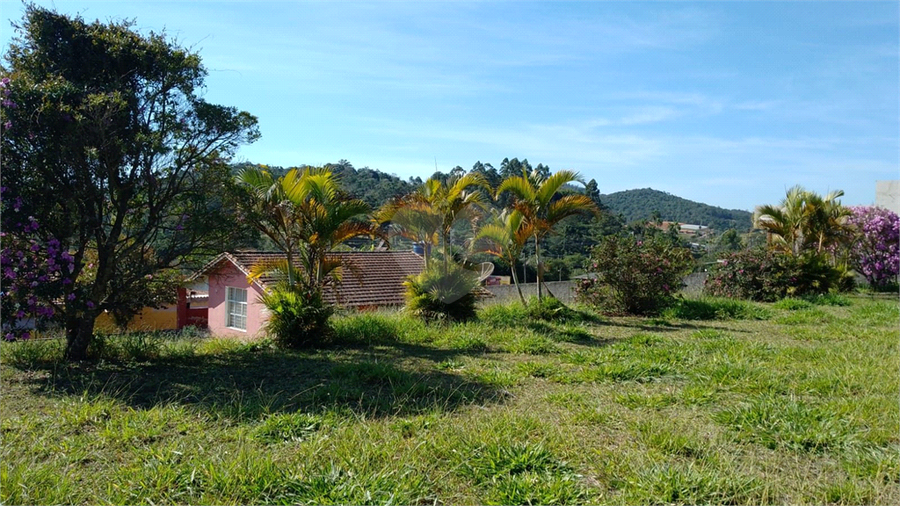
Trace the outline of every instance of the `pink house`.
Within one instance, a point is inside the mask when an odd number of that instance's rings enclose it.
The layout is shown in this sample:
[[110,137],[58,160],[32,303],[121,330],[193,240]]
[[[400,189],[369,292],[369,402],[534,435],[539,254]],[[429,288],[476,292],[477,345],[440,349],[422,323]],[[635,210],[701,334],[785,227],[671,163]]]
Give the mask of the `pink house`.
[[[259,263],[285,259],[285,254],[277,252],[239,251],[231,253],[222,253],[193,275],[191,279],[196,280],[206,277],[208,281],[208,327],[213,334],[252,337],[262,334],[266,319],[266,309],[259,301],[259,297],[278,280],[265,276],[254,282],[248,282],[248,275],[252,268]],[[424,268],[424,259],[411,251],[355,251],[333,253],[344,264],[344,275],[341,282],[327,287],[324,296],[327,301],[346,308],[368,309],[387,306],[403,305],[405,288],[402,283],[408,276],[420,273]]]

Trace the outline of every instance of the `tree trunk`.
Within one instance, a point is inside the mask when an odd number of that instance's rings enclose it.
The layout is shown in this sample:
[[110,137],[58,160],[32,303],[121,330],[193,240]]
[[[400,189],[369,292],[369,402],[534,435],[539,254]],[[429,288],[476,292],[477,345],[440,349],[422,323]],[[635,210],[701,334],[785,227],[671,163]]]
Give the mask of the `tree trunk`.
[[449,242],[450,238],[449,237],[449,233],[442,233],[443,251],[443,255],[444,273],[448,272],[449,262],[449,255],[450,247]]
[[527,305],[527,304],[520,286],[518,282],[515,267],[515,263],[511,263],[511,272],[512,278],[517,290],[523,305]]
[[293,289],[295,284],[295,280],[293,278],[293,253],[289,248],[286,252],[286,257],[288,265],[288,286]]
[[73,318],[68,321],[66,327],[66,342],[65,359],[69,361],[75,361],[87,359],[87,351],[93,337],[96,314],[87,314],[79,318]]
[[535,253],[537,265],[537,277],[538,299],[540,302],[543,298],[543,294],[542,285],[543,281],[542,266],[540,252],[539,240],[537,236],[535,236]]
[[550,298],[556,298],[555,294],[552,293],[547,285],[544,282],[544,288],[546,289],[547,293]]

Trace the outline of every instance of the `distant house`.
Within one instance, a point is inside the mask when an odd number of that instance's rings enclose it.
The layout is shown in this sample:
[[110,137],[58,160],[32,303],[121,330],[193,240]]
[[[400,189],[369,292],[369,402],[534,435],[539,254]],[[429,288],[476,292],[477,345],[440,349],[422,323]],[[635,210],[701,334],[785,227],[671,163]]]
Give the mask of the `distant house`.
[[[192,276],[191,281],[208,280],[207,317],[209,330],[216,335],[251,336],[259,335],[266,321],[266,309],[259,300],[260,296],[277,282],[275,278],[264,276],[252,283],[248,283],[248,275],[254,266],[266,262],[285,260],[286,256],[279,252],[240,251],[231,253],[222,253]],[[424,258],[410,251],[333,252],[345,268],[341,282],[325,286],[324,297],[327,302],[346,308],[369,309],[388,306],[398,306],[405,303],[403,283],[408,276],[419,274],[424,268]],[[187,300],[179,300],[180,305],[186,304]],[[182,290],[180,299],[184,298],[186,292]]]
[[686,235],[693,235],[702,236],[709,232],[709,227],[707,226],[692,224],[684,224],[668,221],[663,221],[661,224],[657,225],[651,222],[650,225],[656,228],[658,228],[664,231],[668,231],[671,227],[676,226],[679,228],[678,233]]

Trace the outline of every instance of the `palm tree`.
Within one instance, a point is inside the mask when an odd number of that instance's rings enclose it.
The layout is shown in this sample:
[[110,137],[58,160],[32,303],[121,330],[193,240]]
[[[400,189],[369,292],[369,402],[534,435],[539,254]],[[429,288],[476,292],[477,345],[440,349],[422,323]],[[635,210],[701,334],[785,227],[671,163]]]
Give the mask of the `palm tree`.
[[779,205],[765,205],[757,207],[754,216],[754,227],[767,231],[767,243],[773,249],[796,255],[806,250],[813,250],[820,255],[826,248],[839,241],[846,230],[846,218],[850,211],[843,207],[838,199],[845,194],[841,190],[833,191],[823,197],[798,185],[787,190],[786,195]]
[[596,204],[587,196],[580,194],[571,194],[556,198],[557,194],[563,185],[574,181],[581,182],[581,176],[576,172],[562,169],[546,178],[534,171],[530,174],[510,177],[503,181],[497,191],[496,196],[498,200],[504,192],[510,192],[514,197],[511,207],[523,215],[523,222],[532,228],[532,235],[535,241],[535,253],[538,264],[538,299],[542,299],[543,271],[540,258],[540,248],[541,240],[552,232],[554,226],[565,218],[578,214],[599,214]]
[[816,253],[821,254],[826,249],[838,243],[846,237],[849,230],[847,223],[848,217],[852,214],[850,210],[842,205],[838,199],[844,195],[843,190],[834,190],[823,197],[811,192],[807,198],[807,204],[810,208],[808,228],[810,241],[814,241]]
[[[286,196],[282,182],[283,178],[274,178],[270,172],[258,167],[243,168],[236,177],[238,184],[247,190],[250,197],[244,203],[245,220],[270,239],[281,250],[286,254],[288,267],[294,265],[293,259],[300,244],[299,231],[297,225],[299,218],[296,207]],[[290,267],[284,270],[287,277],[289,286],[294,286],[296,271]]]
[[[252,198],[248,204],[253,212],[250,218],[256,227],[272,240],[286,255],[286,261],[257,266],[251,276],[259,276],[267,272],[276,272],[287,277],[289,287],[294,287],[302,274],[304,286],[308,289],[318,290],[322,286],[327,275],[340,267],[339,262],[327,257],[328,253],[340,244],[354,237],[379,235],[376,229],[370,222],[354,220],[370,211],[368,205],[363,201],[347,197],[340,189],[337,179],[329,169],[308,167],[303,169],[293,168],[282,177],[275,179],[267,171],[256,168],[245,169],[238,176],[240,182],[250,190]],[[296,269],[294,259],[298,254],[302,272]]]
[[472,173],[448,180],[446,184],[437,179],[431,178],[424,182],[415,192],[389,203],[379,212],[378,219],[381,223],[390,222],[400,228],[400,234],[426,245],[426,268],[429,259],[427,246],[441,244],[445,268],[451,256],[450,235],[453,226],[461,220],[471,221],[476,217],[475,209],[481,206],[484,200],[479,188],[489,188],[483,176],[477,173]]
[[528,239],[533,235],[533,225],[524,220],[524,215],[518,211],[505,210],[499,213],[494,212],[492,221],[481,228],[473,241],[473,245],[476,251],[485,252],[498,258],[509,266],[512,274],[512,278],[521,300],[525,304],[526,302],[517,278],[516,263],[522,252]]
[[364,236],[374,237],[380,234],[372,222],[355,220],[361,216],[365,216],[371,208],[364,201],[348,197],[340,189],[338,180],[330,170],[323,168],[308,167],[300,171],[295,169],[284,175],[283,182],[285,194],[295,207],[301,219],[298,234],[305,247],[301,252],[304,266],[307,270],[307,283],[311,286],[320,286],[329,272],[339,267],[338,261],[328,259],[327,254],[337,246],[352,238]]

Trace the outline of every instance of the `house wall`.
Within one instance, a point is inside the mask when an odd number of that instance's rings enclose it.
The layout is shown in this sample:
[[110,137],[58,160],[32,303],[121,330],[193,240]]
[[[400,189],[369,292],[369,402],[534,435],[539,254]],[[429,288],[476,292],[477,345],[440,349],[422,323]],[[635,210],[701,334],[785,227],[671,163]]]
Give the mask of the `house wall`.
[[[177,316],[176,305],[160,308],[146,307],[142,310],[130,321],[126,327],[125,331],[143,331],[166,330],[173,330],[177,329]],[[95,322],[95,330],[110,333],[116,333],[122,330],[116,325],[112,316],[108,313],[104,312],[99,315]]]
[[[212,335],[247,337],[255,337],[261,335],[264,322],[263,314],[264,306],[258,301],[263,292],[257,285],[248,283],[246,275],[231,264],[227,264],[209,275],[208,327]],[[247,327],[246,332],[226,327],[226,314],[227,306],[226,301],[227,289],[229,287],[248,289]]]

